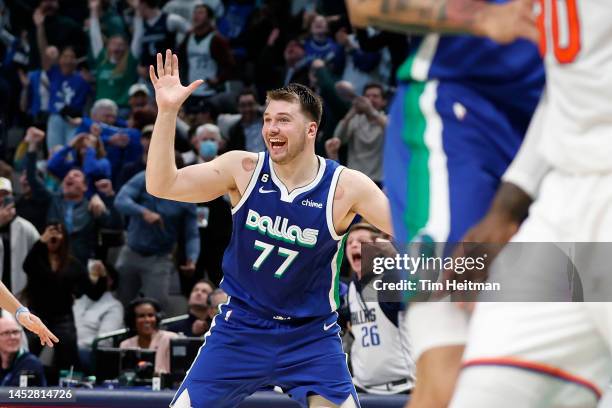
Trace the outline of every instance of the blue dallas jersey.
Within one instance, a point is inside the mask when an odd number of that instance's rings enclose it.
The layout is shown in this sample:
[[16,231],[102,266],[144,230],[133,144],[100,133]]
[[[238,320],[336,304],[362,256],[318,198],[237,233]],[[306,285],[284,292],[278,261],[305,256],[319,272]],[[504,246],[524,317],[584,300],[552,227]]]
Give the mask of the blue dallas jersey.
[[289,192],[275,174],[268,153],[261,152],[259,156],[257,165],[242,198],[233,210],[233,230],[231,240],[223,259],[224,276],[221,286],[232,298],[232,304],[236,300],[242,301],[259,314],[280,320],[328,315],[337,309],[339,304],[338,288],[340,267],[343,257],[343,237],[336,234],[332,221],[332,206],[335,189],[342,167],[335,162],[319,157],[319,168],[316,178],[308,185]]
[[[513,122],[517,122],[524,130],[539,100],[545,77],[543,64],[537,46],[529,41],[521,39],[507,45],[501,45],[487,38],[470,35],[446,35],[430,34],[423,37],[415,37],[408,60],[399,68],[397,75],[400,81],[417,81],[438,80],[458,83],[467,86],[503,109]],[[504,3],[508,0],[490,0],[489,3]]]

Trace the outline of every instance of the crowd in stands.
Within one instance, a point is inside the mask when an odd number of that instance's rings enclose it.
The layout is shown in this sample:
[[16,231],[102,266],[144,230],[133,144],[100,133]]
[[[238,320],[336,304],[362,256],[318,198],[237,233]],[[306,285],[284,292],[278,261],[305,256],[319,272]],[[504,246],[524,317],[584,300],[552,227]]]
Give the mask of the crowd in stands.
[[[0,317],[0,377],[2,385],[15,384],[14,371],[23,366],[38,373],[39,383],[57,383],[60,370],[89,370],[93,340],[104,333],[127,327],[133,336],[125,339],[120,346],[158,349],[155,371],[168,372],[168,341],[178,334],[201,337],[209,328],[217,306],[226,296],[218,287],[223,276],[221,260],[232,232],[231,206],[227,196],[201,204],[180,203],[154,197],[145,190],[145,172],[148,147],[156,117],[155,99],[148,68],[158,53],[170,48],[179,55],[181,78],[185,84],[200,78],[205,81],[184,104],[177,123],[176,158],[178,167],[209,161],[229,150],[239,149],[257,152],[265,149],[261,134],[266,91],[296,81],[317,91],[324,99],[324,113],[316,144],[316,153],[363,172],[383,187],[382,160],[387,101],[392,97],[395,72],[408,53],[408,37],[372,30],[353,30],[348,20],[343,0],[0,0],[0,278],[61,340],[52,354],[29,335],[29,352],[23,341],[24,335],[10,316]],[[187,319],[161,329],[159,317],[186,314]],[[351,268],[345,267],[347,285]]]

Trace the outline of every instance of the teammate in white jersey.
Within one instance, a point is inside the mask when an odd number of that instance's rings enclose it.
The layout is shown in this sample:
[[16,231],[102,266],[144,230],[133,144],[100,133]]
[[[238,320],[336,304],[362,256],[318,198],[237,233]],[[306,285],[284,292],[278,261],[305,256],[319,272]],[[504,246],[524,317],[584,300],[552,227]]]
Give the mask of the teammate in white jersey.
[[[490,241],[497,226],[508,226],[513,213],[524,211],[527,201],[507,192],[517,186],[534,200],[527,218],[511,241],[521,242],[612,242],[612,41],[612,8],[607,0],[565,0],[543,0],[538,3],[538,25],[541,31],[540,48],[545,54],[547,81],[546,88],[524,144],[504,177],[505,181],[489,214],[469,235],[470,239]],[[464,356],[464,365],[451,407],[594,407],[612,376],[612,303],[479,303],[472,317],[468,343]],[[592,250],[594,245],[580,244],[575,248]]]
[[352,226],[348,235],[345,252],[353,274],[348,290],[347,301],[350,314],[350,329],[354,339],[351,348],[350,358],[353,376],[353,382],[358,389],[368,393],[384,395],[410,392],[414,385],[415,363],[411,354],[408,333],[401,333],[399,325],[399,317],[402,311],[400,302],[391,302],[387,303],[376,301],[363,292],[363,286],[369,282],[369,276],[362,276],[362,243],[378,242],[383,233],[367,223],[359,223]]

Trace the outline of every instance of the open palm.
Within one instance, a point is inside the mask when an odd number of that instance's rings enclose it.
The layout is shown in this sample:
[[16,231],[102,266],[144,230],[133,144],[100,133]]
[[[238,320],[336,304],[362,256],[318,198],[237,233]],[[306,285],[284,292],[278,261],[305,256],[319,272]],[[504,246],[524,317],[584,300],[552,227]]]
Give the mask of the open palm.
[[157,54],[157,76],[153,66],[151,65],[149,71],[151,80],[155,88],[156,100],[159,110],[173,110],[178,111],[181,105],[196,88],[204,82],[201,80],[196,80],[186,87],[180,83],[179,75],[178,58],[167,49],[164,63],[161,52]]

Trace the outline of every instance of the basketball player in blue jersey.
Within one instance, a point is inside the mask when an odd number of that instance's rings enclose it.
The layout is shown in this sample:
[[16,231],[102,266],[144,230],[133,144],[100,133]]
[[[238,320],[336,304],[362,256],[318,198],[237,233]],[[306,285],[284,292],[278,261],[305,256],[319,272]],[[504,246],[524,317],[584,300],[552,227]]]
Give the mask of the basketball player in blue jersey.
[[295,84],[268,92],[262,133],[268,151],[260,154],[233,150],[209,162],[177,170],[173,152],[176,117],[182,102],[203,82],[199,79],[184,88],[178,79],[178,58],[167,51],[164,64],[160,53],[157,57],[157,76],[152,65],[150,71],[159,110],[149,151],[146,179],[148,192],[158,197],[195,203],[212,200],[224,194],[229,194],[233,208],[233,234],[223,260],[224,279],[220,285],[230,296],[212,323],[203,345],[171,404],[175,408],[214,408],[233,407],[256,390],[271,385],[280,387],[303,406],[355,408],[359,405],[342,349],[336,311],[339,301],[339,270],[343,255],[344,235],[357,213],[384,232],[391,230],[388,202],[381,190],[366,176],[315,155],[314,145],[322,110],[321,99],[306,87]]
[[[398,71],[398,89],[389,116],[384,161],[384,177],[393,217],[394,237],[401,246],[414,241],[448,242],[445,256],[487,212],[503,174],[517,152],[539,99],[544,81],[542,62],[534,42],[538,41],[538,32],[532,12],[533,0],[347,0],[349,15],[354,26],[370,25],[404,33],[433,32],[419,38],[413,37],[413,48],[407,60]],[[417,366],[417,383],[409,406],[430,408],[447,406],[454,388],[467,335],[467,314],[449,302],[431,302],[411,305],[404,324],[408,325]],[[515,229],[499,232],[500,236],[515,233]]]

